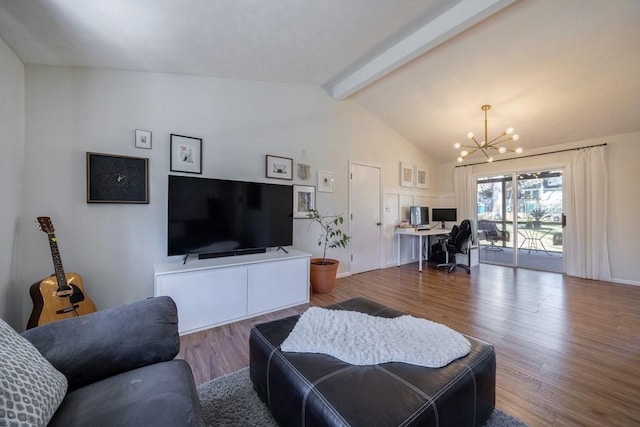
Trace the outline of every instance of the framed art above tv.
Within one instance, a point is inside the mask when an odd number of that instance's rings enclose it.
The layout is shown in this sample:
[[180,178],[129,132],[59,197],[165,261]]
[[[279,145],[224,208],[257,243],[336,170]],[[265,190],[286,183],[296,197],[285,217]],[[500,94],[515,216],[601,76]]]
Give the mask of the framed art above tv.
[[180,135],[170,134],[170,171],[198,174],[202,174],[202,139]]

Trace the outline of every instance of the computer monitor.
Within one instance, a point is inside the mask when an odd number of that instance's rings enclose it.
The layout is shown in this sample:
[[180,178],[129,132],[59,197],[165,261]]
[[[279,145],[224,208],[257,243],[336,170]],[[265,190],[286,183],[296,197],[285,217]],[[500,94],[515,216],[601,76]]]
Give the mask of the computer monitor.
[[457,208],[434,208],[432,211],[432,220],[435,222],[441,222],[442,228],[446,228],[444,223],[447,221],[453,222],[457,222]]
[[429,208],[421,206],[410,206],[410,224],[415,227],[420,226],[429,225]]

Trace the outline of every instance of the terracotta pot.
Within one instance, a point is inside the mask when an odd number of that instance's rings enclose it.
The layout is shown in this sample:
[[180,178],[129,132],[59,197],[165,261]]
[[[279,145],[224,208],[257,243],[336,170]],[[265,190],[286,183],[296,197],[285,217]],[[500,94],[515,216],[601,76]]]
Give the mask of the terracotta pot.
[[329,293],[334,289],[336,280],[337,272],[339,265],[339,261],[335,259],[325,258],[325,263],[322,265],[322,258],[312,258],[310,261],[310,279],[313,291],[317,293]]

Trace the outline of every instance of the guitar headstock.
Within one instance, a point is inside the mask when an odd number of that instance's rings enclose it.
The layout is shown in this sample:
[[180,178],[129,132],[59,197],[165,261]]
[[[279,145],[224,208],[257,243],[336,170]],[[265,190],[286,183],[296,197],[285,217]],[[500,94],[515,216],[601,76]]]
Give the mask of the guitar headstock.
[[38,227],[40,230],[48,234],[53,233],[55,230],[50,217],[37,217]]

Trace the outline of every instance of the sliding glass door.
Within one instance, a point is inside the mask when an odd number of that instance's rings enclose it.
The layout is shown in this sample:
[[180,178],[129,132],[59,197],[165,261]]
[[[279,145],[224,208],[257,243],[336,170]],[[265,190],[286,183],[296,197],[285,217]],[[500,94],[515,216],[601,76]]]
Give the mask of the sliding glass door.
[[562,170],[547,170],[546,171],[522,172],[506,175],[499,175],[476,178],[477,198],[478,231],[480,247],[480,262],[560,272],[563,272],[563,189]]

